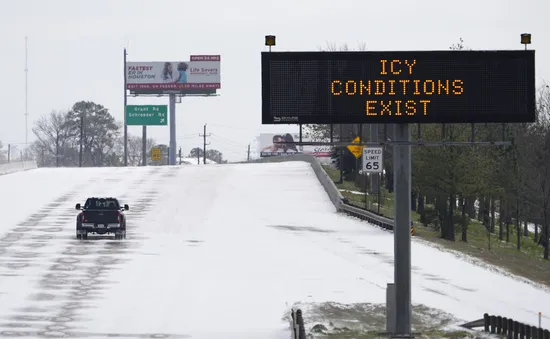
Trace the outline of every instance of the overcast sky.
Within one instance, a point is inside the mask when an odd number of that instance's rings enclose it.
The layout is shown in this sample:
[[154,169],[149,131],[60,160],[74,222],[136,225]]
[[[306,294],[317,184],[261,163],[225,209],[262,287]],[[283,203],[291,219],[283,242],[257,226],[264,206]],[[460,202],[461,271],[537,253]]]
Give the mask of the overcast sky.
[[[276,50],[287,51],[316,50],[327,42],[348,43],[352,48],[364,41],[369,50],[446,50],[462,37],[468,47],[475,49],[520,49],[520,32],[533,33],[533,44],[529,47],[537,50],[536,60],[537,81],[550,80],[550,29],[550,0],[464,0],[460,1],[420,0],[369,1],[365,0],[208,0],[198,1],[176,0],[0,0],[0,73],[3,79],[0,84],[0,140],[5,143],[25,144],[25,36],[28,36],[28,80],[29,140],[35,139],[31,129],[34,119],[53,110],[68,110],[76,101],[89,100],[106,106],[117,119],[123,120],[123,48],[128,47],[128,61],[186,61],[191,54],[218,54],[222,55],[220,96],[211,98],[185,98],[177,107],[177,127],[178,145],[186,154],[191,148],[202,144],[203,125],[207,122],[210,146],[219,150],[230,160],[240,160],[246,157],[247,146],[262,132],[288,131],[289,127],[261,126],[260,65],[260,52],[265,50],[264,36],[271,33],[277,36]],[[167,127],[149,127],[149,134],[159,142],[168,143],[169,131]],[[168,104],[168,98],[130,98],[128,104]],[[129,133],[141,134],[141,127],[129,126]]]

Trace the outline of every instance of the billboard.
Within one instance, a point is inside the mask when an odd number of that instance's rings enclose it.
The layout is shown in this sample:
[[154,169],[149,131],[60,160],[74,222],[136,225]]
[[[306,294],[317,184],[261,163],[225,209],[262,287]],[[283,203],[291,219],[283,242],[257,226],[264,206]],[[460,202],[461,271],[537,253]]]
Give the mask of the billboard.
[[139,92],[160,93],[173,91],[180,92],[192,91],[193,92],[215,92],[215,90],[221,88],[220,71],[220,66],[221,60],[220,55],[192,55],[189,61],[144,62],[126,62],[126,86],[128,90],[135,92]]
[[[287,133],[283,134],[261,134],[259,138],[258,137],[259,145],[258,143],[260,157],[264,157],[299,154],[309,154],[319,158],[330,158],[332,150],[332,146],[303,146],[292,144],[292,142],[299,142],[299,134]],[[290,144],[281,144],[281,142],[290,142]],[[308,141],[304,137],[301,141]]]
[[395,123],[508,123],[535,122],[535,51],[410,51],[388,52],[262,52],[262,124],[316,124]]

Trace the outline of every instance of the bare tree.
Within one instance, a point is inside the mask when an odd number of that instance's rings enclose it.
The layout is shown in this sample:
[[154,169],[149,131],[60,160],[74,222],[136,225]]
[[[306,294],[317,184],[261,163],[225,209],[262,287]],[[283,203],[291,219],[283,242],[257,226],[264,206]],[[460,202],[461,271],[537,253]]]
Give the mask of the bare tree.
[[1,141],[0,142],[0,163],[4,162],[6,159],[5,151],[3,149],[3,145]]
[[[41,153],[45,153],[54,159],[55,166],[66,165],[66,162],[71,160],[66,158],[65,150],[70,147],[70,141],[71,132],[67,125],[67,113],[65,112],[53,111],[39,118],[32,130],[38,140],[39,147],[34,149],[40,149]],[[44,158],[44,154],[40,155]]]
[[208,149],[206,153],[206,158],[211,160],[219,164],[225,163],[224,162],[223,157],[223,153],[215,149]]
[[188,156],[191,158],[200,157],[202,158],[203,156],[203,149],[199,147],[196,147],[191,149]]
[[[333,42],[326,41],[325,46],[326,47],[318,46],[318,50],[321,51],[350,51],[349,45],[346,43],[340,44]],[[366,42],[358,42],[357,45],[357,51],[365,51],[367,50],[367,46]]]
[[[128,135],[128,162],[129,166],[141,166],[143,161],[142,137],[133,135]],[[146,154],[150,154],[152,148],[156,143],[154,139],[148,137],[146,144]],[[120,140],[117,144],[121,145],[123,148],[123,138],[120,138]]]

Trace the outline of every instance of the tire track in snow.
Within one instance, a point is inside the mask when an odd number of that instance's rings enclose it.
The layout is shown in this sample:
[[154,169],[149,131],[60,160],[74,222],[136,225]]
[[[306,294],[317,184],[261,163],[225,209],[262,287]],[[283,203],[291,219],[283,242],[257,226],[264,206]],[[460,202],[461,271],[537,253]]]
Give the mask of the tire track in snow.
[[[44,306],[24,308],[21,313],[11,318],[11,323],[3,326],[11,329],[0,333],[0,337],[5,336],[34,336],[79,338],[90,337],[106,337],[116,335],[105,333],[94,333],[87,331],[85,325],[76,326],[76,322],[82,323],[85,319],[85,309],[90,306],[85,301],[101,297],[101,290],[107,289],[110,284],[117,283],[108,280],[109,271],[124,263],[138,247],[144,239],[139,235],[139,231],[136,227],[140,220],[153,208],[159,194],[157,190],[149,188],[144,182],[154,184],[156,179],[163,181],[168,179],[169,175],[175,175],[176,167],[165,171],[160,168],[154,168],[135,179],[128,186],[128,191],[123,195],[117,197],[123,201],[129,201],[128,197],[140,197],[131,203],[131,211],[129,215],[127,239],[120,241],[102,241],[105,237],[98,239],[90,238],[84,241],[76,240],[71,240],[66,248],[54,258],[48,270],[41,278],[40,285],[44,291],[52,290],[58,293],[42,293],[35,296],[34,301],[38,304]],[[152,334],[115,334],[120,337],[145,338],[188,338],[184,335]]]
[[[74,218],[74,213],[70,214],[68,209],[64,209],[70,199],[74,199],[78,195],[80,191],[93,185],[93,182],[100,180],[100,177],[95,177],[84,183],[77,185],[68,191],[26,218],[5,234],[0,239],[0,276],[7,277],[19,276],[25,273],[25,269],[29,268],[38,263],[37,259],[43,256],[52,243],[55,238],[55,233],[62,232],[62,225],[65,225],[69,220]],[[73,213],[74,209],[69,209]]]
[[[358,266],[369,273],[372,268],[368,266],[361,260],[361,256],[367,256],[378,259],[384,266],[393,268],[394,262],[393,255],[370,249],[360,244],[356,241],[341,236],[334,239],[334,235],[329,232],[317,232],[313,230],[306,232],[308,228],[292,226],[294,227],[287,229],[279,227],[279,229],[291,232],[294,236],[301,237],[307,237],[307,241],[321,247],[332,254]],[[466,292],[477,292],[472,288],[466,288],[455,285],[446,279],[437,275],[422,272],[421,268],[413,265],[411,268],[412,274],[418,274],[436,284],[440,284],[445,287],[449,285]],[[461,301],[455,297],[445,292],[437,290],[434,286],[427,286],[421,283],[420,287],[426,291],[436,294],[440,297],[445,297],[457,301]],[[367,279],[362,276],[358,276],[358,279],[385,291],[386,287],[385,285],[378,284]],[[343,250],[334,246],[334,240],[343,245],[347,249]],[[388,275],[388,280],[393,280],[393,274],[385,273],[381,271],[382,276]],[[327,240],[330,245],[327,245]]]
[[[355,264],[367,271],[373,268],[366,266],[361,259],[362,254],[376,258],[384,264],[389,265],[393,270],[393,256],[369,249],[354,240],[344,237],[335,238],[338,242],[347,246],[346,250],[336,248],[332,245],[328,247],[325,242],[321,243],[321,238],[330,239],[328,235],[321,233],[307,235],[307,241],[313,243],[338,256],[347,261]],[[465,292],[464,296],[473,295],[473,298],[468,299],[469,305],[474,305],[481,309],[485,308],[484,301],[475,297],[477,289],[473,287],[466,287],[455,284],[450,280],[439,275],[426,272],[421,268],[416,266],[411,267],[412,274],[420,275],[426,280],[416,285],[425,291],[433,294],[438,298],[446,298],[458,302],[464,302],[463,299],[444,291],[440,290],[439,287],[451,287]],[[497,302],[506,307],[511,307],[508,302],[495,298],[492,302]],[[385,292],[386,286],[375,285]],[[305,237],[305,234],[295,233],[294,236]],[[359,278],[367,283],[372,284],[368,279]],[[387,277],[390,282],[393,278],[393,274]],[[353,249],[357,252],[352,252]]]
[[[63,225],[71,225],[70,230],[63,238],[60,237],[56,240],[66,241],[68,235],[70,245],[59,254],[54,254],[52,260],[45,263],[45,269],[47,273],[43,274],[38,283],[39,287],[37,292],[33,287],[28,296],[28,299],[34,302],[34,306],[25,307],[19,310],[20,314],[9,317],[10,323],[2,327],[9,327],[9,331],[0,332],[0,336],[27,335],[35,336],[41,334],[38,328],[32,333],[16,331],[15,329],[30,329],[34,327],[47,324],[49,322],[63,322],[64,317],[53,314],[47,315],[52,311],[56,312],[56,308],[60,301],[67,298],[67,289],[72,281],[71,278],[86,278],[86,275],[78,269],[76,265],[80,260],[73,257],[68,258],[60,255],[64,255],[74,247],[78,250],[78,248],[85,248],[78,253],[91,255],[92,256],[98,252],[86,248],[94,245],[93,240],[81,243],[75,239],[75,234],[74,227],[76,216],[74,208],[70,209],[70,217]],[[128,171],[114,172],[108,179],[102,179],[102,181],[117,183],[121,186],[125,184],[122,179],[127,175]],[[48,226],[40,223],[36,226]],[[79,195],[78,200],[83,199]],[[81,190],[86,187],[80,187]]]

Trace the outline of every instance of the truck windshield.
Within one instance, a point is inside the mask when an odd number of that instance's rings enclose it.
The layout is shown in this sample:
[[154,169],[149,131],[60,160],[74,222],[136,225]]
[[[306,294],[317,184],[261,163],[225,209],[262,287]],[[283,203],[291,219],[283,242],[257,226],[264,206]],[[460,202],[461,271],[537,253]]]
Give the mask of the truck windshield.
[[120,209],[119,202],[115,199],[93,198],[89,198],[86,202],[84,208],[87,209],[105,209],[116,210]]

